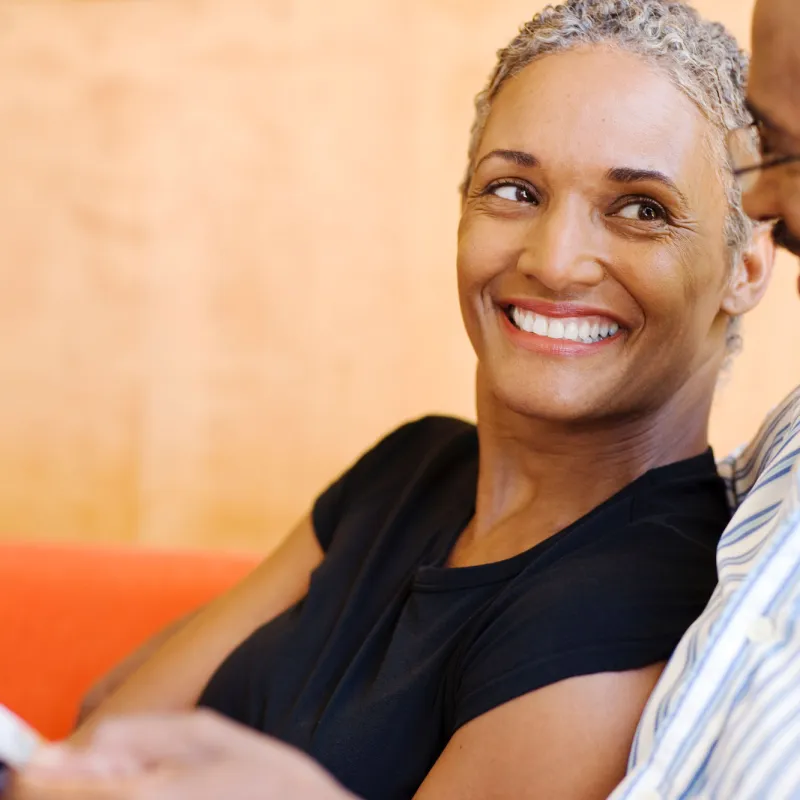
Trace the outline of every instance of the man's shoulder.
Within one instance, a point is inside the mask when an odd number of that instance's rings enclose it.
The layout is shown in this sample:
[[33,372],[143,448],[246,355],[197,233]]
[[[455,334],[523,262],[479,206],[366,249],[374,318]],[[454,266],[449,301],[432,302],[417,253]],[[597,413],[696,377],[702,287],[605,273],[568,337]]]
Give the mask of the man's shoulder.
[[720,474],[726,482],[731,506],[736,510],[756,486],[774,480],[776,471],[782,474],[800,459],[800,387],[798,387],[770,412],[751,441],[730,455],[718,465]]

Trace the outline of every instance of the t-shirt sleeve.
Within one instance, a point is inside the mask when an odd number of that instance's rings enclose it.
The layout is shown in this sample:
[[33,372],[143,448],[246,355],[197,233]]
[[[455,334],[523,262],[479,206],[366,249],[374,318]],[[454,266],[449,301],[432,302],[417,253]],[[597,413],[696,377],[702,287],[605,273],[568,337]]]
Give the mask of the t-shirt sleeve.
[[516,588],[503,602],[503,606],[473,638],[463,654],[456,678],[450,733],[493,708],[538,689],[569,678],[605,672],[618,672],[642,668],[668,659],[686,630],[703,610],[716,582],[713,554],[666,524],[645,522],[632,525],[630,535],[646,537],[653,544],[648,552],[609,552],[572,561],[561,569],[556,567]]
[[337,522],[341,515],[341,510],[345,499],[350,469],[340,476],[323,491],[315,500],[312,510],[312,523],[317,539],[323,551],[327,552],[331,543]]
[[383,498],[392,503],[409,478],[430,455],[456,437],[474,428],[466,422],[451,417],[429,416],[405,424],[391,432],[366,452],[347,470],[318,496],[312,508],[312,522],[319,544],[326,553],[329,549],[344,513],[355,503],[373,506]]

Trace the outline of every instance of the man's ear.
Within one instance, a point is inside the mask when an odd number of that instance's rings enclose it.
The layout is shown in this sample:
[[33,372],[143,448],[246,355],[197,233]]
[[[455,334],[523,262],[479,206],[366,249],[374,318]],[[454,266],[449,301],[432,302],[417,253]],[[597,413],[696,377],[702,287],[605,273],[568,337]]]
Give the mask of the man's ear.
[[735,264],[722,300],[721,309],[733,318],[750,311],[761,301],[767,289],[774,265],[776,250],[771,234],[771,223],[760,223],[755,225],[751,244]]

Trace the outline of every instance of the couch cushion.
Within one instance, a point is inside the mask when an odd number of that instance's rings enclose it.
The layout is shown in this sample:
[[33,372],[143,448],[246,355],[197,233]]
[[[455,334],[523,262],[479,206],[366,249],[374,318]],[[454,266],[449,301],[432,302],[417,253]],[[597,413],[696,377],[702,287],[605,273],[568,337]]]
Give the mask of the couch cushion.
[[47,737],[59,738],[70,732],[80,699],[92,682],[157,630],[226,590],[254,567],[259,557],[205,552],[168,552],[119,547],[72,546],[33,544],[1,544],[0,555],[0,702],[21,716]]

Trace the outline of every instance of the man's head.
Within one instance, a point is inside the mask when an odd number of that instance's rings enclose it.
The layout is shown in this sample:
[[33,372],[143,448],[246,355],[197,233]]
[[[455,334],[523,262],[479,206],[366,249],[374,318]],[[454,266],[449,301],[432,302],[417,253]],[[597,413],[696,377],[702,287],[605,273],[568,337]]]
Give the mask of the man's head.
[[757,181],[744,195],[744,208],[751,217],[758,220],[778,219],[774,236],[777,243],[800,256],[800,45],[800,4],[795,0],[757,0],[753,28],[753,53],[747,98],[762,135],[763,161],[769,162],[797,155],[799,159],[759,172]]

